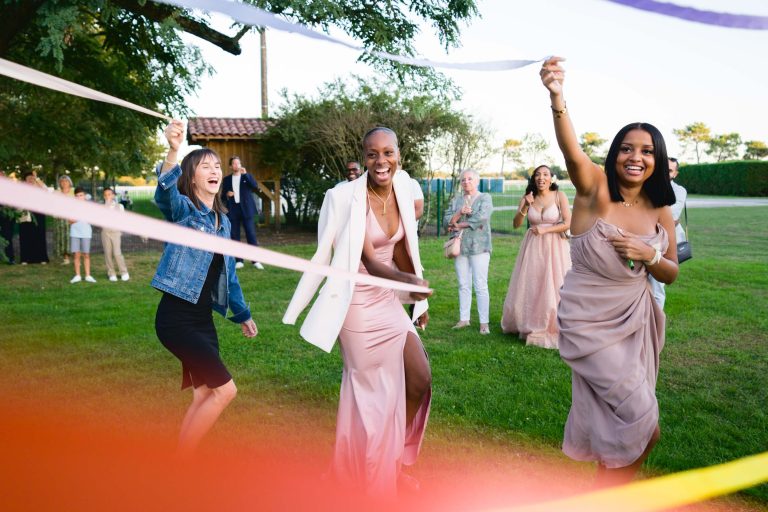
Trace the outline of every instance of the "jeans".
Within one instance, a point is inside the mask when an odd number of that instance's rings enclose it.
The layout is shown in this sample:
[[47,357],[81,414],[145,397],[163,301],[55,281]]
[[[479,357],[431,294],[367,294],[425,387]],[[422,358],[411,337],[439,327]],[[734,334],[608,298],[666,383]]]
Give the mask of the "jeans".
[[489,294],[487,281],[490,253],[485,252],[480,254],[470,255],[460,255],[455,258],[455,267],[458,281],[459,297],[460,321],[469,321],[472,301],[472,286],[474,286],[480,324],[489,324]]

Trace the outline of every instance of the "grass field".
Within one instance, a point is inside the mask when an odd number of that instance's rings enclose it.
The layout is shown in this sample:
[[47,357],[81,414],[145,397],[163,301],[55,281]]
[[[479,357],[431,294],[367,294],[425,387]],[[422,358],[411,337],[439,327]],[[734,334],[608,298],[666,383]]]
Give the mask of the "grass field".
[[[647,465],[649,473],[665,473],[718,463],[768,450],[768,237],[766,231],[768,208],[690,209],[690,234],[695,258],[681,266],[679,280],[667,289],[667,344],[662,354],[658,388],[662,436]],[[127,283],[108,283],[100,254],[94,257],[96,284],[68,285],[72,268],[54,265],[0,267],[0,324],[0,383],[21,393],[6,393],[6,400],[25,400],[23,391],[78,376],[84,395],[97,388],[107,394],[131,390],[131,396],[145,396],[153,410],[167,410],[170,395],[182,410],[187,397],[177,392],[179,365],[156,341],[152,319],[160,294],[148,287],[159,253],[128,254],[132,280]],[[570,373],[556,352],[527,347],[498,330],[501,308],[521,236],[496,236],[489,275],[492,335],[479,337],[474,310],[471,329],[453,333],[449,328],[457,319],[456,285],[452,264],[441,257],[441,241],[431,237],[423,239],[422,256],[427,276],[435,290],[430,309],[431,322],[423,337],[433,367],[434,395],[428,438],[470,437],[493,443],[520,444],[556,455],[570,402]],[[234,409],[247,416],[250,395],[268,403],[287,403],[323,412],[325,427],[332,428],[341,370],[338,348],[329,356],[299,339],[297,327],[279,323],[299,276],[295,273],[269,267],[264,273],[248,267],[240,271],[241,281],[261,333],[255,341],[244,341],[235,325],[216,318],[223,355],[241,391]],[[308,258],[314,249],[309,244],[269,248]],[[768,484],[746,491],[764,507],[768,502]]]

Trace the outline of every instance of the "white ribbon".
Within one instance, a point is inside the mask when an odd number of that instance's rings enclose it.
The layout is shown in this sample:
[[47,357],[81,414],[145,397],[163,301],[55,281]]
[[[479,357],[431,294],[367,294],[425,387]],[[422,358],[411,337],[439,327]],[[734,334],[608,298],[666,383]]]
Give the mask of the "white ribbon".
[[0,74],[19,80],[50,89],[85,98],[117,105],[170,121],[170,117],[124,100],[72,82],[21,65],[4,59],[0,59]]
[[[323,33],[312,30],[302,25],[290,22],[280,18],[273,14],[249,4],[224,0],[154,0],[159,3],[163,3],[182,8],[189,8],[198,9],[211,13],[215,12],[223,14],[242,24],[257,27],[267,27],[344,46],[357,51],[366,51],[364,47],[346,42]],[[376,51],[368,52],[378,57],[410,65],[422,67],[445,68],[479,71],[499,71],[517,69],[545,59],[529,60],[507,60],[478,62],[456,63],[433,61],[421,58],[415,58]]]
[[429,292],[426,287],[385,279],[365,274],[349,272],[296,257],[272,251],[177,225],[173,223],[129,212],[123,212],[107,208],[102,205],[76,199],[57,193],[51,193],[36,187],[14,181],[0,176],[0,204],[41,213],[61,218],[81,220],[99,227],[120,231],[158,240],[253,261],[258,261],[270,265],[300,272],[308,272],[326,276],[337,276],[354,282],[409,292]]

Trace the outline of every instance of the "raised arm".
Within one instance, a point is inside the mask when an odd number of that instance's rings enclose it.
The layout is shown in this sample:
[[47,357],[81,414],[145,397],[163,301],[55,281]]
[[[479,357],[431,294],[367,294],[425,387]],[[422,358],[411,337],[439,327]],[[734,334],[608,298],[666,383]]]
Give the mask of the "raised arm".
[[177,163],[179,147],[183,139],[184,127],[182,121],[174,120],[166,127],[165,134],[169,144],[169,150],[163,163],[159,164],[156,169],[158,177],[158,185],[155,192],[155,202],[167,220],[176,222],[188,215],[192,204],[180,194],[177,187],[177,182],[181,174],[181,169]]
[[558,57],[550,57],[542,66],[540,73],[542,82],[549,92],[555,131],[559,147],[565,159],[569,176],[579,195],[592,195],[595,191],[603,174],[601,169],[597,166],[581,148],[569,115],[563,93],[564,70],[559,63],[565,59]]

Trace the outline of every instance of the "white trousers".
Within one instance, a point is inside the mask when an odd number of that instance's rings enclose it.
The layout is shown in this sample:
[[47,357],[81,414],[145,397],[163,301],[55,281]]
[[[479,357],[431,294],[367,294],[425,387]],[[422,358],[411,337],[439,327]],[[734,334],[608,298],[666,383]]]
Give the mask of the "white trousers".
[[663,311],[665,304],[666,293],[665,288],[665,284],[658,281],[649,273],[648,278],[650,285],[651,290],[653,294],[654,298]]
[[489,252],[468,256],[460,255],[455,258],[455,268],[458,281],[460,321],[469,321],[472,302],[472,287],[474,287],[480,324],[489,324],[489,294],[487,281],[490,256]]

